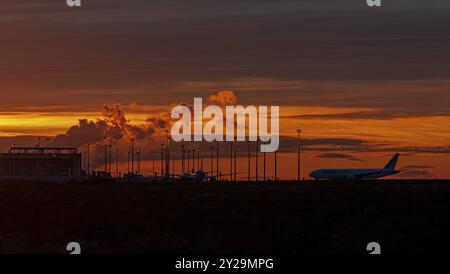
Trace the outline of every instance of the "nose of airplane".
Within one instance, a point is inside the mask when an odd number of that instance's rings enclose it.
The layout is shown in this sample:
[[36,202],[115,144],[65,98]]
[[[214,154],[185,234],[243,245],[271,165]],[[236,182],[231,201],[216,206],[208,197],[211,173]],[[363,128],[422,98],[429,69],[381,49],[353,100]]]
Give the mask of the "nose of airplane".
[[317,178],[317,171],[314,171],[312,172],[308,175],[312,178],[318,179]]

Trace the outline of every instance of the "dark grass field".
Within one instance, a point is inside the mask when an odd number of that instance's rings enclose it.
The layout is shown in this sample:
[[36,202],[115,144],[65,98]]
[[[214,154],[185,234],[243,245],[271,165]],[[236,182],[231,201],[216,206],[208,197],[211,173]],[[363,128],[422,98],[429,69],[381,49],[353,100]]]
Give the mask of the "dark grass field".
[[67,242],[77,241],[82,245],[83,253],[127,253],[220,255],[227,254],[247,255],[348,253],[366,254],[366,245],[373,241],[381,243],[383,253],[422,253],[433,254],[450,253],[450,181],[365,181],[359,182],[320,182],[256,184],[252,183],[181,184],[151,185],[146,184],[76,183],[62,184],[19,182],[0,182],[0,253],[66,253]]

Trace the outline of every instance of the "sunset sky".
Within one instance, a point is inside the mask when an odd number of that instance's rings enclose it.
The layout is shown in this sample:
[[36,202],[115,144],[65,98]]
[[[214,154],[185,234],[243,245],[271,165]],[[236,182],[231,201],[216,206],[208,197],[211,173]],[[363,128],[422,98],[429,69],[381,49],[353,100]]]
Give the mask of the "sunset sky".
[[[82,152],[86,143],[95,143],[102,139],[102,121],[111,121],[103,107],[117,105],[126,117],[126,129],[146,135],[141,144],[148,161],[150,153],[159,146],[158,134],[171,106],[179,102],[193,103],[193,97],[207,98],[221,91],[234,91],[238,105],[281,105],[281,176],[291,179],[296,174],[294,157],[296,130],[300,127],[303,132],[304,164],[302,176],[306,177],[312,169],[335,167],[382,167],[395,152],[402,153],[399,168],[404,168],[403,178],[450,178],[450,12],[450,3],[446,0],[390,0],[380,9],[367,8],[364,0],[232,0],[222,1],[200,0],[126,0],[84,0],[82,8],[68,8],[63,0],[2,0],[0,11],[0,149],[5,152],[11,144],[34,145],[36,136],[58,137],[53,141],[55,145],[80,146]],[[126,147],[128,132],[121,132],[117,144]]]

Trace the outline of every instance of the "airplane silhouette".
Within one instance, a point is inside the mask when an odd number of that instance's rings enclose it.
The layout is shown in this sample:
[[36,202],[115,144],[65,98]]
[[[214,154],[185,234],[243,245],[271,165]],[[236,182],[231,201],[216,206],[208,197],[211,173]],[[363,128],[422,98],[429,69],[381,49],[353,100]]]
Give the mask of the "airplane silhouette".
[[322,169],[311,172],[310,177],[311,177],[317,180],[324,179],[330,180],[337,179],[345,179],[349,180],[356,179],[376,179],[385,177],[400,173],[401,171],[395,169],[399,158],[401,154],[395,154],[385,167],[381,169]]

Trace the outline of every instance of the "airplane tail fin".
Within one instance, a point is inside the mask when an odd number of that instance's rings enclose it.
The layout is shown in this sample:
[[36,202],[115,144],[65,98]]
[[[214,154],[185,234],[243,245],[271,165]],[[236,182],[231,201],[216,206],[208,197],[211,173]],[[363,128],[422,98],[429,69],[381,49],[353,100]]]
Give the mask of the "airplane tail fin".
[[385,169],[395,170],[400,154],[396,153],[393,157],[384,168]]

